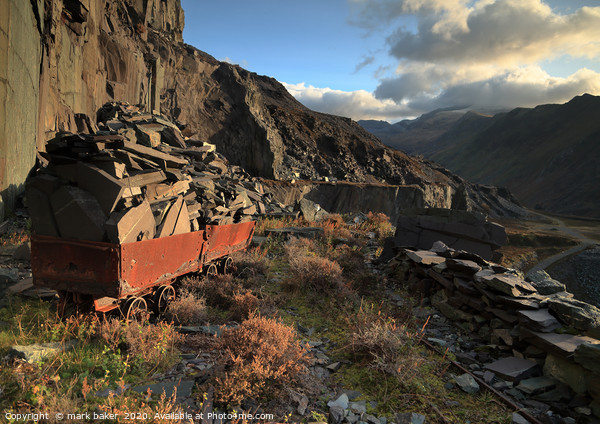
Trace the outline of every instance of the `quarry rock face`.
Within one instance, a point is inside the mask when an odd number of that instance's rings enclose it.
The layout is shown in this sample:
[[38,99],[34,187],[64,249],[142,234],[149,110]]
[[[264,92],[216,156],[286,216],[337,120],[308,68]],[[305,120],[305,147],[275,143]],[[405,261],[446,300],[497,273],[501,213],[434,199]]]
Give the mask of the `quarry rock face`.
[[[33,75],[17,71],[11,74],[11,87],[24,87],[12,96],[23,104],[5,113],[7,123],[31,115],[17,132],[29,135],[13,138],[5,156],[17,154],[27,162],[22,164],[24,175],[17,174],[15,182],[1,180],[3,192],[11,184],[18,188],[35,159],[35,147],[44,152],[48,141],[59,131],[81,132],[79,114],[90,116],[89,126],[96,125],[98,110],[109,100],[141,105],[141,111],[161,113],[181,127],[183,135],[212,144],[233,164],[240,166],[255,176],[279,180],[322,180],[415,187],[423,193],[415,201],[402,199],[403,207],[430,207],[437,206],[480,211],[493,215],[518,216],[525,213],[508,193],[501,190],[472,185],[434,163],[411,157],[387,147],[352,120],[311,111],[295,100],[277,80],[249,72],[238,66],[218,61],[209,55],[182,42],[184,16],[179,0],[99,0],[57,0],[50,2],[8,2],[10,9],[21,8],[30,19],[19,33],[13,32],[8,51],[27,56],[27,71],[33,69]],[[134,130],[151,147],[156,146],[158,134],[150,126]],[[26,38],[40,41],[41,47],[17,48]],[[346,199],[338,198],[338,204],[365,200],[350,196]],[[0,156],[0,169],[6,174],[8,161]],[[18,14],[12,13],[8,25],[12,25]],[[370,208],[367,203],[356,206],[363,210]],[[19,85],[24,78],[31,82]]]

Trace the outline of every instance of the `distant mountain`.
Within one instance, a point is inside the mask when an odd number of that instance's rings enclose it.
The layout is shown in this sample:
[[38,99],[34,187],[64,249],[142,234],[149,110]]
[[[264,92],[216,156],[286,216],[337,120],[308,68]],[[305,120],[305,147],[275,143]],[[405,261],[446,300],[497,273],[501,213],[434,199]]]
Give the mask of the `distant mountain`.
[[392,124],[385,121],[365,120],[358,121],[358,123],[381,140],[387,145],[396,149],[401,150],[409,154],[414,154],[421,153],[426,144],[442,135],[457,121],[465,114],[465,109],[439,109],[412,120],[405,120]]
[[[541,105],[534,108],[518,108],[506,113],[497,114],[491,117],[470,111],[452,122],[440,119],[440,134],[425,138],[423,128],[416,125],[424,116],[414,121],[410,129],[381,138],[386,144],[420,154],[439,163],[463,177],[475,182],[506,187],[526,206],[563,214],[600,217],[600,97],[585,94],[574,98],[566,104]],[[410,140],[395,144],[397,139]]]

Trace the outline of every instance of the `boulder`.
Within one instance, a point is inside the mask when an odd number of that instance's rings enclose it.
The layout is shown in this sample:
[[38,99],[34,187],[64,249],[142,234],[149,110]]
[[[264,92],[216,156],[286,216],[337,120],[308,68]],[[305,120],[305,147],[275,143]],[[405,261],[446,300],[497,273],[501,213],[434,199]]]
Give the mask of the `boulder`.
[[585,368],[598,374],[600,374],[600,344],[583,343],[578,345],[574,353],[574,360],[579,364]]
[[550,376],[566,384],[578,394],[582,394],[586,392],[588,388],[591,378],[592,380],[594,375],[580,365],[566,359],[549,354],[546,358],[544,365],[544,375]]
[[548,295],[564,291],[566,290],[566,286],[562,283],[552,278],[543,270],[539,270],[532,273],[528,274],[526,278],[537,291],[540,294],[544,295]]
[[9,355],[23,359],[30,363],[36,363],[41,361],[50,355],[60,353],[73,348],[77,344],[74,339],[63,344],[59,342],[46,343],[26,345],[16,345],[12,346]]
[[558,297],[548,299],[548,308],[565,324],[578,330],[586,332],[593,337],[600,337],[600,309],[587,303],[571,298]]
[[478,393],[480,389],[479,385],[471,375],[466,373],[455,378],[456,383],[460,389],[467,393],[472,394]]

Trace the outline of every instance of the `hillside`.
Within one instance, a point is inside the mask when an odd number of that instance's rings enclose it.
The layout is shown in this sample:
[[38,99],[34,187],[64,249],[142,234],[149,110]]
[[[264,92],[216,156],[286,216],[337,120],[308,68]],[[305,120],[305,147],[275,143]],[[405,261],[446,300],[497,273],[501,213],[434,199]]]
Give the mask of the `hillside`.
[[[526,206],[557,213],[595,217],[600,217],[600,187],[597,183],[600,177],[600,170],[596,160],[600,155],[600,120],[600,98],[586,94],[575,98],[563,105],[542,105],[532,109],[520,108],[491,117],[470,111],[448,125],[440,128],[441,134],[424,137],[421,129],[413,127],[399,134],[402,139],[411,141],[398,144],[393,141],[395,136],[381,137],[386,144],[420,154],[443,165],[464,178],[479,183],[506,187]],[[423,115],[415,123],[427,116]]]
[[600,120],[600,97],[582,95],[563,105],[544,105],[531,109],[517,109],[505,114],[496,115],[487,125],[468,136],[468,131],[464,131],[462,137],[454,137],[449,132],[440,139],[440,143],[448,145],[453,138],[451,146],[430,155],[432,159],[438,161],[466,178],[483,183],[506,186],[527,206],[564,214],[600,217],[600,168],[596,160],[600,155]]

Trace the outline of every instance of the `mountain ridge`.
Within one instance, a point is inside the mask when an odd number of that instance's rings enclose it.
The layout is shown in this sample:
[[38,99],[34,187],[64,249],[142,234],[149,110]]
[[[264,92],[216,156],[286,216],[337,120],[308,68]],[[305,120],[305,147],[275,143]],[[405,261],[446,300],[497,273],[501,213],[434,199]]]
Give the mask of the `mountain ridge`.
[[[470,112],[446,127],[440,135],[404,145],[394,144],[396,148],[408,147],[413,151],[439,163],[465,178],[481,184],[491,184],[508,187],[525,206],[560,214],[595,217],[600,217],[600,170],[594,158],[600,157],[600,119],[600,97],[584,93],[563,104],[540,105],[534,108],[518,108],[489,117]],[[403,137],[410,139],[412,134],[404,132]],[[418,132],[413,139],[420,139]],[[383,138],[384,143],[393,143]]]

